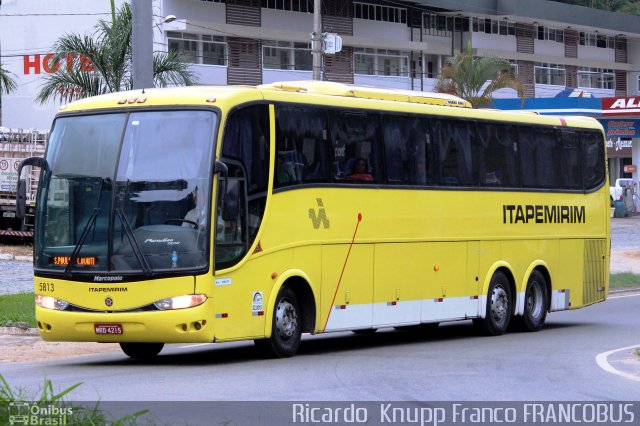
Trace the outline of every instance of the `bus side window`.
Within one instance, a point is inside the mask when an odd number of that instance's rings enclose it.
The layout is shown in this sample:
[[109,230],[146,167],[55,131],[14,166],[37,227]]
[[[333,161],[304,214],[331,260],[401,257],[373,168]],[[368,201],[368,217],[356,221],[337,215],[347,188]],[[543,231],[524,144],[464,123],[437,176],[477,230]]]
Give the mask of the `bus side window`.
[[575,131],[561,130],[558,135],[561,139],[561,153],[560,160],[561,164],[560,173],[562,187],[569,189],[582,189],[581,157],[579,136]]
[[433,137],[437,147],[438,163],[440,167],[439,183],[446,186],[457,185],[463,185],[467,186],[477,184],[477,176],[476,165],[477,161],[475,137],[475,129],[472,123],[460,120],[434,120],[434,124],[432,127]]
[[530,126],[522,126],[519,130],[518,146],[519,150],[523,186],[530,187],[557,188],[562,188],[561,183],[558,178],[559,168],[559,157],[558,142],[555,130],[546,128],[538,128]]
[[[334,180],[341,182],[380,182],[382,178],[382,157],[379,146],[380,134],[380,118],[378,114],[359,112],[337,112],[331,114],[329,121],[331,144],[333,148],[333,158]],[[366,169],[356,174],[354,170],[354,166],[361,164],[364,159]],[[365,179],[364,175],[371,175]]]
[[582,142],[583,163],[583,176],[585,189],[592,189],[596,187],[605,180],[605,168],[604,164],[605,160],[604,156],[603,141],[601,134],[595,131],[582,131],[579,138]]
[[516,187],[518,183],[516,151],[516,134],[514,126],[499,124],[478,123],[477,128],[478,154],[478,161],[480,180],[480,185],[487,186]]
[[429,132],[429,123],[428,119],[411,116],[401,116],[389,115],[384,118],[383,129],[387,182],[391,184],[414,185],[425,185],[434,183],[434,155]]
[[275,188],[310,182],[328,182],[328,167],[329,159],[325,111],[316,108],[297,106],[286,106],[276,105],[276,152]]

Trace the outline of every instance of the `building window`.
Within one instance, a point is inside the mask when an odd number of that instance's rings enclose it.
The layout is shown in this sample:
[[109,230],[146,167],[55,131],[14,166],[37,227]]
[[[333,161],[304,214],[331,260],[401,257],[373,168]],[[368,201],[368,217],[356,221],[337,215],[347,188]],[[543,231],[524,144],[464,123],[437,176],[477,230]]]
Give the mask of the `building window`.
[[357,48],[354,53],[354,60],[355,74],[366,75],[395,76],[408,77],[409,73],[409,53],[394,50],[374,49],[368,49]]
[[175,32],[167,32],[168,44],[169,50],[181,54],[186,62],[198,64],[213,65],[227,65],[227,45],[223,37]]
[[612,69],[591,68],[582,67],[578,69],[578,87],[581,88],[615,89],[615,75]]
[[308,13],[313,13],[314,5],[313,0],[261,0],[261,7],[264,8],[280,10],[299,12]]
[[312,61],[311,48],[309,43],[297,43],[273,41],[265,41],[263,44],[263,69],[293,70],[312,71]]
[[556,29],[543,26],[537,26],[537,36],[536,36],[538,40],[547,40],[562,43],[564,42],[564,31],[561,29]]
[[595,47],[602,48],[608,48],[615,49],[614,37],[604,35],[600,35],[596,33],[592,33],[580,32],[579,37],[579,44],[585,46]]
[[556,64],[540,63],[536,63],[534,67],[535,76],[535,80],[536,84],[544,84],[553,85],[566,86],[566,72],[565,68],[561,65]]
[[447,37],[451,36],[452,30],[451,25],[450,18],[446,16],[433,13],[423,13],[422,18],[422,29],[423,35],[429,35],[434,36]]
[[500,35],[506,35],[515,36],[515,23],[503,20],[496,20],[490,19],[473,17],[472,20],[472,31],[482,33]]
[[354,18],[379,21],[406,24],[407,22],[407,9],[403,8],[370,4],[365,3],[353,2],[354,14]]

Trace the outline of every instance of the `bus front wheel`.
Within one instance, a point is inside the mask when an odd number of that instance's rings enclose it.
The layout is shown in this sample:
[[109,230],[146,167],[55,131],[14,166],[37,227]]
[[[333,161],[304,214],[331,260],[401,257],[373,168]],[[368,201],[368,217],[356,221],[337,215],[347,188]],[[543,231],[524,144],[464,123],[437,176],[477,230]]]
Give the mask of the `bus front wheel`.
[[163,349],[164,343],[126,343],[122,342],[120,346],[123,352],[128,356],[134,359],[143,360],[147,360],[152,358],[159,354],[162,349]]
[[511,317],[512,307],[512,299],[509,281],[505,274],[500,271],[496,271],[491,279],[488,290],[486,312],[485,318],[477,318],[473,320],[475,326],[486,335],[495,336],[504,334],[508,328]]
[[523,316],[514,318],[516,321],[516,325],[520,330],[534,332],[539,331],[544,324],[548,308],[547,282],[545,277],[539,270],[534,270],[529,277],[525,294],[525,303]]
[[301,339],[303,319],[296,294],[289,287],[283,287],[278,294],[274,308],[272,323],[271,337],[267,339],[263,339],[255,340],[255,345],[268,356],[279,358],[291,357],[297,352]]

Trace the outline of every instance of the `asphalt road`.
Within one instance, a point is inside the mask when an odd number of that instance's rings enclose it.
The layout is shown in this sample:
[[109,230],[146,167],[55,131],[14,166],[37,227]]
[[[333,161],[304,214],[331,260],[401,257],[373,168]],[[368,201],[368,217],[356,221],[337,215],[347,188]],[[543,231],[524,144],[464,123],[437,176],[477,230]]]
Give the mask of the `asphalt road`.
[[601,401],[640,400],[640,383],[605,371],[595,362],[598,354],[619,348],[640,345],[640,295],[611,298],[606,302],[579,310],[549,314],[546,327],[538,333],[511,333],[498,337],[478,337],[469,321],[453,323],[423,334],[386,330],[368,336],[340,333],[304,337],[299,353],[295,358],[276,360],[260,359],[250,342],[196,345],[168,345],[153,363],[133,362],[118,352],[44,363],[1,365],[3,375],[11,385],[35,394],[41,387],[45,376],[60,388],[83,382],[70,396],[71,400],[138,401],[328,400],[339,401],[385,400],[390,401],[476,400],[515,401],[559,400],[563,401],[596,400]]

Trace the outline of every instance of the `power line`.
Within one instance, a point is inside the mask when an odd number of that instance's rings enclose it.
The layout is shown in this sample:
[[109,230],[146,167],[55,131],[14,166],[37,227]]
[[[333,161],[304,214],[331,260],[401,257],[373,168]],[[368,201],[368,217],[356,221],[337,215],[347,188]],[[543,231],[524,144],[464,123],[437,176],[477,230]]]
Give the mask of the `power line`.
[[111,15],[111,12],[98,12],[94,13],[36,13],[14,14],[0,14],[0,17],[23,17],[46,16],[86,16]]

